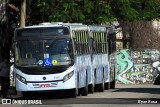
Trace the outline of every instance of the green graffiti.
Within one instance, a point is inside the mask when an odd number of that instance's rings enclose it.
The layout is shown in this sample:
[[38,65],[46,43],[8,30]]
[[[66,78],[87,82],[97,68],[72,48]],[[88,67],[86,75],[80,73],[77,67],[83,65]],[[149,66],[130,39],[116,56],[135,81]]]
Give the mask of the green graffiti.
[[120,67],[120,71],[117,72],[118,75],[116,75],[116,79],[122,82],[123,83],[127,84],[128,83],[132,83],[132,81],[127,80],[127,79],[122,77],[122,74],[126,73],[133,65],[133,63],[129,58],[130,56],[127,51],[129,50],[120,50],[120,54],[116,57],[118,57],[117,62],[117,63]]
[[130,51],[127,49],[125,50],[120,50],[118,54],[117,55],[117,66],[118,64],[116,75],[116,80],[122,83],[127,84],[132,83],[130,84],[141,83],[152,83],[158,78],[157,75],[159,75],[160,67],[159,58],[160,60],[160,51],[149,50],[147,51]]

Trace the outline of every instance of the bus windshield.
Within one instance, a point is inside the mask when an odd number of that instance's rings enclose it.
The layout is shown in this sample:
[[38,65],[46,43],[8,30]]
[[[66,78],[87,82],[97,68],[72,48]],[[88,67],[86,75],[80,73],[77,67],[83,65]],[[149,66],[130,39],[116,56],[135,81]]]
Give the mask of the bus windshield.
[[71,40],[67,39],[59,39],[55,40],[31,40],[19,41],[16,43],[16,47],[15,64],[17,66],[26,67],[31,66],[29,67],[36,66],[47,66],[47,67],[51,66],[68,65],[72,63],[73,59],[73,55]]

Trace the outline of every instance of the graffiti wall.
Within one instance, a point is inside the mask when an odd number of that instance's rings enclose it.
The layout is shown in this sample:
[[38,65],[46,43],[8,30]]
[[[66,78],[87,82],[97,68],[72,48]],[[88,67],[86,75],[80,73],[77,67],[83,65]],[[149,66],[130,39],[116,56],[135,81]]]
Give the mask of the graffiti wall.
[[149,50],[139,51],[123,50],[119,50],[117,54],[117,60],[116,77],[117,83],[132,84],[142,84],[149,83],[153,84],[156,80],[160,73],[160,50]]

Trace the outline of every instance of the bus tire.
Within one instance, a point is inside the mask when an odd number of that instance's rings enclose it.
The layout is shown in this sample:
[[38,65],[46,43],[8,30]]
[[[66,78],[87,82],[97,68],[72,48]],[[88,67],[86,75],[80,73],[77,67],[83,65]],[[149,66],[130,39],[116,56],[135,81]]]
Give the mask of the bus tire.
[[112,82],[110,82],[110,89],[114,89],[115,87],[115,66],[114,68],[114,77]]
[[88,91],[90,92],[88,93],[94,93],[95,91],[96,78],[95,74],[94,76],[94,83],[89,85]]
[[105,90],[108,90],[109,88],[109,83],[105,83]]
[[94,92],[98,92],[98,84],[96,84],[96,78],[97,80],[96,75],[96,70],[94,70],[94,85],[95,83],[94,88]]
[[110,89],[114,89],[115,87],[115,81],[114,79],[111,83],[110,81]]
[[22,95],[23,99],[29,99],[30,97],[30,93],[28,92],[22,92]]
[[81,92],[81,89],[78,89],[78,93],[77,96],[80,96]]
[[89,93],[94,93],[94,85],[92,84],[90,84],[88,90]]
[[78,90],[77,92],[78,89],[73,89],[72,91],[71,89],[70,97],[75,98],[76,98],[78,94]]
[[88,94],[88,82],[87,73],[86,75],[86,83],[85,87],[82,88],[81,93],[82,96],[87,96]]
[[100,86],[98,88],[100,92],[104,92],[104,76],[102,76],[102,83],[98,85]]

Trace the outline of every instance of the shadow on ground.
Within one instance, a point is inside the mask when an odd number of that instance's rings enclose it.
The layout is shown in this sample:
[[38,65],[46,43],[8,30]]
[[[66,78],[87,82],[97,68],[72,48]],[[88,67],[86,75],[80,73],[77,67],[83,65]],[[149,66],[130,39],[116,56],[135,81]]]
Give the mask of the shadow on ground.
[[62,99],[69,98],[73,98],[75,97],[71,96],[71,93],[67,91],[55,91],[51,92],[28,92],[26,93],[27,95],[26,94],[24,98],[22,94],[7,94],[7,97],[5,97],[1,96],[1,92],[0,94],[0,97],[3,98],[13,99],[20,100],[42,100],[57,99]]
[[153,88],[151,84],[151,87],[138,87],[134,88],[136,87],[126,88],[127,87],[123,88],[117,88],[117,90],[113,90],[113,92],[126,92],[139,93],[145,93],[156,94],[160,94],[160,85],[159,88],[155,88],[153,84]]

